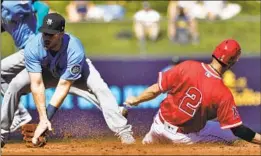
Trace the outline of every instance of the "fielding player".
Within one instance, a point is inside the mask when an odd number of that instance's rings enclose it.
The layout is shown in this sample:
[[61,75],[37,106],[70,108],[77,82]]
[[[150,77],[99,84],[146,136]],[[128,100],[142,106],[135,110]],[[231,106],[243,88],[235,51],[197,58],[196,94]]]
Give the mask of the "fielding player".
[[[72,35],[64,32],[65,28],[65,19],[60,14],[52,13],[45,16],[43,25],[40,29],[40,33],[35,36],[32,41],[25,46],[24,53],[25,63],[26,69],[22,70],[12,81],[11,84],[17,84],[15,85],[10,85],[7,90],[8,95],[16,108],[22,95],[31,91],[39,114],[40,121],[36,129],[32,140],[35,145],[38,145],[39,140],[38,139],[47,129],[51,130],[51,119],[62,103],[69,91],[72,85],[79,90],[78,91],[83,92],[90,91],[99,103],[98,107],[102,110],[106,122],[108,126],[121,140],[122,144],[131,144],[135,142],[135,140],[132,135],[132,126],[127,123],[127,119],[122,115],[115,98],[102,78],[89,59],[86,59],[84,48],[80,40]],[[45,103],[45,88],[50,88],[53,87],[57,87],[47,107]],[[82,95],[82,93],[77,93],[77,89],[73,94]]]

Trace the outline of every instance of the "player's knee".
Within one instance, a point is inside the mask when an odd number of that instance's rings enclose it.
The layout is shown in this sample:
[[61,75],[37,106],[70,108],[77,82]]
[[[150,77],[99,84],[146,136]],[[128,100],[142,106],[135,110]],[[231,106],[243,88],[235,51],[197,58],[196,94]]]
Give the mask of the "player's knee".
[[23,83],[20,83],[16,81],[11,81],[10,85],[9,83],[8,92],[11,93],[17,93],[21,91],[25,86]]
[[105,93],[105,94],[109,92],[110,92],[110,90],[106,83],[102,83],[102,82],[98,84],[93,87],[92,86],[92,91],[95,93]]

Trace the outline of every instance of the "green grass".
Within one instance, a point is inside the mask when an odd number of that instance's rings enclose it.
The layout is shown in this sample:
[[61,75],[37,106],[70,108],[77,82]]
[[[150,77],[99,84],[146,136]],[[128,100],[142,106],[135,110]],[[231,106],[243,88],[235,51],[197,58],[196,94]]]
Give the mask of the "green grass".
[[[201,21],[199,24],[200,38],[201,41],[199,45],[176,45],[170,42],[167,37],[167,22],[162,20],[161,25],[162,30],[160,39],[156,42],[152,42],[148,41],[146,45],[146,50],[148,55],[156,55],[160,56],[175,55],[208,55],[220,41],[226,38],[234,38],[238,40],[242,47],[243,55],[260,55],[260,22],[221,21],[217,22],[205,22]],[[133,33],[132,24],[131,22],[119,22],[117,23],[83,23],[67,24],[67,31],[80,38],[85,47],[88,56],[127,56],[135,56],[139,55],[140,51],[139,45]],[[15,51],[12,40],[8,34],[4,33],[2,35],[2,44],[1,48],[2,56],[5,56]],[[131,39],[117,39],[116,34],[123,30],[130,31],[133,36]]]
[[[160,40],[154,43],[154,42],[147,41],[146,47],[147,55],[156,55],[160,56],[173,55],[208,55],[220,41],[226,38],[235,38],[240,42],[243,50],[243,55],[260,55],[260,20],[255,22],[229,21],[221,21],[212,23],[203,21],[199,23],[199,29],[201,42],[198,46],[190,45],[175,45],[170,42],[167,37],[167,22],[163,21],[161,24],[162,31]],[[67,24],[67,31],[80,38],[86,49],[88,56],[108,56],[123,55],[134,56],[139,55],[140,51],[139,45],[135,37],[128,40],[120,40],[115,37],[117,33],[124,30],[132,33],[133,34],[131,22],[121,22],[119,23],[105,23],[101,24],[95,23],[85,23]],[[260,3],[253,1],[233,1],[233,3],[237,3],[242,6],[242,10],[236,18],[245,16],[252,17],[248,15],[260,16]],[[11,38],[7,33],[1,33],[1,55],[4,57],[16,51],[13,40]],[[136,1],[126,1],[125,7],[126,9],[126,19],[131,19],[135,12],[141,8],[141,2]],[[54,10],[66,16],[65,8],[69,1],[49,1],[50,7]],[[166,16],[168,1],[150,1],[152,8],[160,12],[162,16]],[[104,1],[96,1],[95,4],[102,4],[107,3]]]
[[[255,1],[243,1],[227,0],[230,1],[232,3],[236,3],[240,5],[242,9],[240,13],[240,14],[253,15],[260,15],[260,3],[259,3]],[[127,15],[132,15],[138,10],[142,8],[142,1],[131,1],[125,0],[126,3],[122,6],[126,9],[127,17],[130,17]],[[66,15],[66,12],[64,8],[69,4],[69,1],[65,1],[51,0],[53,1],[48,1],[49,6],[50,4],[51,9],[55,10],[64,15]],[[149,1],[150,4],[152,8],[158,11],[163,15],[166,16],[167,13],[168,1],[159,1],[155,0],[153,1]],[[107,4],[107,2],[105,1],[98,1],[94,0],[94,4]]]

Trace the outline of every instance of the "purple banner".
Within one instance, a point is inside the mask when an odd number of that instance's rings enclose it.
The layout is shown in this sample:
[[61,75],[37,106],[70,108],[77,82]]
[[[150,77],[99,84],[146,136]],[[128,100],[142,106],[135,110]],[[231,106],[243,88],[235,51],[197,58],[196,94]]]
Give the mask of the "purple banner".
[[[156,82],[157,80],[158,72],[167,68],[171,63],[171,58],[164,59],[150,59],[106,60],[92,59],[93,63],[105,81],[107,82],[120,105],[121,105],[128,95],[136,95],[143,91],[148,86]],[[255,131],[261,132],[260,122],[261,124],[260,87],[260,57],[251,57],[247,58],[243,58],[229,71],[224,74],[224,81],[230,88],[233,94],[239,108],[239,112],[242,118],[243,122]],[[114,135],[108,128],[104,120],[101,112],[91,104],[81,98],[70,95],[67,98],[60,109],[55,116],[53,120],[53,124],[55,129],[54,137],[97,137],[101,136]],[[128,116],[129,122],[133,127],[135,135],[142,136],[149,130],[153,117],[158,109],[159,104],[164,97],[164,94],[158,98],[149,102],[142,104],[137,108],[131,109]],[[37,114],[31,95],[23,97],[23,102],[30,111],[34,118],[34,122],[38,121]],[[192,58],[196,60],[208,63],[212,58]],[[50,90],[48,94],[47,100],[49,100],[54,90]],[[181,60],[186,60],[190,58],[181,58]]]

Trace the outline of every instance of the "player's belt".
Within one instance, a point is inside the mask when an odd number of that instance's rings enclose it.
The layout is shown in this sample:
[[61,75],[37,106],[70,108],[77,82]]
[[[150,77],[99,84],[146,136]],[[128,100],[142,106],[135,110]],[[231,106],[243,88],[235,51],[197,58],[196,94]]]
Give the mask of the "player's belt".
[[158,114],[160,120],[163,124],[167,124],[172,127],[175,128],[177,128],[177,131],[175,132],[186,134],[188,133],[186,133],[179,127],[169,123],[164,120],[160,112]]

